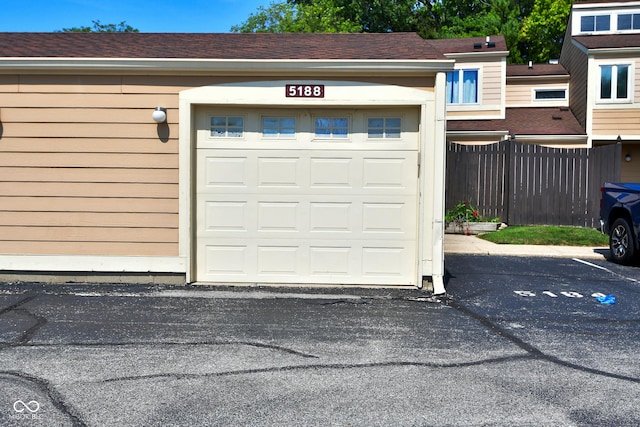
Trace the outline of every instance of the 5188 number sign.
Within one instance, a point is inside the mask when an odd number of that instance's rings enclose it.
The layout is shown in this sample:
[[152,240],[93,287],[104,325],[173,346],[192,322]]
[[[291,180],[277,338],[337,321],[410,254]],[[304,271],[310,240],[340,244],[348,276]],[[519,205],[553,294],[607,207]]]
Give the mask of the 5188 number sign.
[[286,97],[309,98],[324,98],[324,85],[286,85]]

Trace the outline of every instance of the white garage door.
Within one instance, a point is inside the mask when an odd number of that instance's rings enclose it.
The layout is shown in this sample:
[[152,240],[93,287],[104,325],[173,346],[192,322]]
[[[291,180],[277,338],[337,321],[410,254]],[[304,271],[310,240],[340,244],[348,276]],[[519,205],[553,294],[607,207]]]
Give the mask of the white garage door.
[[196,208],[196,280],[200,282],[296,283],[384,285],[416,285],[417,252],[418,114],[412,110],[318,110],[298,111],[276,110],[211,110],[198,113]]

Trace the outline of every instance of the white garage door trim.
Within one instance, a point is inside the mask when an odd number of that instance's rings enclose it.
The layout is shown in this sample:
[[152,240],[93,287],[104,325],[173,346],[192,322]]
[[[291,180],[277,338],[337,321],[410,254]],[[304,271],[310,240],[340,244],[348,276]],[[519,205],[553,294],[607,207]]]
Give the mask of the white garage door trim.
[[[192,219],[196,215],[192,210],[194,185],[192,153],[196,143],[195,128],[195,112],[198,106],[206,105],[227,106],[254,106],[267,105],[320,107],[385,106],[419,106],[420,127],[419,134],[422,149],[419,153],[423,170],[442,162],[444,145],[434,141],[444,134],[444,122],[436,119],[436,112],[445,109],[435,103],[435,95],[433,91],[394,86],[347,82],[315,82],[303,81],[298,83],[326,85],[325,96],[322,100],[289,98],[284,97],[285,84],[297,83],[290,81],[270,81],[212,86],[183,91],[180,96],[180,252],[188,261],[187,281],[193,281],[196,259],[193,245],[196,233]],[[419,187],[421,197],[418,229],[416,234],[418,241],[413,284],[421,285],[420,278],[424,275],[442,277],[443,258],[438,253],[442,248],[442,236],[437,235],[442,228],[442,216],[439,212],[439,199],[445,189],[432,188],[432,182],[441,180],[439,176],[443,170],[435,170],[421,176]],[[438,125],[442,125],[443,129],[438,131]],[[423,124],[434,123],[433,127]],[[431,203],[435,209],[430,209]]]

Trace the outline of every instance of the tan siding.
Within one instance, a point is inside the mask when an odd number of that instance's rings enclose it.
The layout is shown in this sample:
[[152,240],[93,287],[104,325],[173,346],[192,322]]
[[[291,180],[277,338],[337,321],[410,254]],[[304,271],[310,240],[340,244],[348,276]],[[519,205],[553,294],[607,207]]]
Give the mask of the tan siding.
[[14,241],[0,241],[0,253],[25,255],[32,254],[63,255],[76,255],[80,254],[95,255],[105,255],[109,256],[113,255],[124,256],[178,256],[176,243],[160,243],[156,242],[150,243],[114,242],[71,242],[49,241],[32,241],[16,240]]
[[[637,183],[640,182],[640,145],[636,145],[624,144],[622,150],[621,173],[621,182],[633,182]],[[628,153],[632,156],[632,160],[629,162],[625,161],[625,157]]]
[[69,183],[61,182],[16,182],[0,182],[0,194],[8,196],[23,196],[42,197],[46,196],[67,197],[105,197],[128,198],[175,198],[177,204],[178,190],[178,184],[149,184],[127,183],[88,183],[82,182],[78,183],[74,182]]
[[3,212],[60,212],[111,213],[115,212],[152,214],[159,213],[165,213],[178,214],[178,206],[173,198],[123,198],[112,197],[108,198],[92,197],[26,196],[0,196],[0,204]]
[[493,117],[501,115],[501,110],[476,110],[474,111],[447,111],[447,118],[450,119],[458,117],[465,117],[482,118],[488,116],[488,115]]
[[61,75],[54,78],[47,75],[21,75],[19,79],[19,92],[26,93],[32,92],[37,93],[72,93],[89,94],[118,93],[122,93],[122,77],[118,76],[86,75]]
[[9,93],[18,91],[19,83],[19,76],[15,75],[0,75],[0,93]]
[[165,144],[157,138],[153,139],[134,139],[82,138],[45,138],[29,137],[27,138],[12,138],[14,139],[2,138],[0,145],[0,152],[54,152],[77,153],[89,153],[93,152],[106,153],[167,153],[178,154],[178,149],[177,138],[172,138]]
[[[238,83],[250,81],[261,81],[290,80],[291,78],[279,76],[257,76],[249,77],[245,76],[235,77],[231,76],[219,77],[191,76],[186,77],[176,76],[124,76],[122,82],[122,92],[129,94],[142,94],[149,93],[156,94],[160,93],[171,94],[176,94],[181,91],[189,88],[220,84]],[[358,81],[377,84],[394,85],[409,87],[433,91],[435,84],[435,79],[432,77],[372,77],[358,78]],[[323,80],[327,81],[336,80],[346,80],[342,77],[335,78],[323,76],[310,76],[305,78],[311,80]],[[299,80],[298,76],[293,80]]]
[[[132,256],[178,256],[178,91],[149,83],[153,78],[141,78],[139,91],[128,83],[129,95],[123,92],[123,76],[69,75],[22,75],[18,76],[0,76],[2,134],[0,140],[0,154],[3,160],[0,166],[0,254],[62,254]],[[168,125],[157,125],[150,119],[155,106],[168,107]],[[188,88],[190,78],[186,78],[180,90]]]
[[[178,256],[178,96],[180,91],[201,86],[259,80],[284,80],[280,77],[141,76],[57,75],[0,75],[0,155],[3,159],[0,165],[0,254],[101,255],[126,256]],[[370,77],[360,81],[413,87],[433,92],[434,77]],[[156,106],[167,107],[168,125],[156,125],[150,118]]]
[[[2,108],[2,119],[4,122],[27,123],[99,123],[104,122],[106,117],[112,122],[120,123],[153,124],[151,121],[152,108],[124,109],[109,109],[96,107],[94,108]],[[178,123],[178,109],[168,109],[167,114],[168,123]]]
[[640,110],[636,109],[602,109],[593,111],[593,136],[604,135],[619,135],[630,134],[635,135],[640,134],[640,122],[638,118],[640,115]]
[[503,69],[500,63],[490,63],[483,66],[483,72],[482,101],[482,105],[500,105],[502,101],[502,84],[504,80]]
[[146,153],[142,154],[120,153],[74,153],[73,157],[66,153],[57,153],[51,152],[41,153],[7,152],[2,155],[3,166],[48,167],[123,168],[153,168],[157,169],[172,168],[176,167],[174,154],[154,154]]
[[69,212],[65,211],[59,212],[52,211],[48,212],[22,212],[0,211],[0,223],[15,227],[24,226],[41,227],[45,224],[51,227],[66,227],[70,226],[79,227],[106,227],[111,228],[115,227],[134,228],[140,228],[142,224],[147,228],[160,228],[175,229],[178,225],[178,219],[176,215],[160,213],[153,214],[149,213],[109,212],[104,213],[100,212]]
[[506,103],[507,107],[517,105],[525,105],[532,103],[531,97],[532,98],[531,94],[532,86],[526,83],[519,83],[515,84],[510,82],[506,87]]
[[[55,181],[64,182],[84,182],[125,183],[129,182],[144,183],[178,183],[178,169],[145,169],[95,168],[53,167],[28,167],[24,166],[16,167],[12,166],[8,167],[0,166],[0,181],[37,182]],[[29,153],[19,153],[26,156]]]

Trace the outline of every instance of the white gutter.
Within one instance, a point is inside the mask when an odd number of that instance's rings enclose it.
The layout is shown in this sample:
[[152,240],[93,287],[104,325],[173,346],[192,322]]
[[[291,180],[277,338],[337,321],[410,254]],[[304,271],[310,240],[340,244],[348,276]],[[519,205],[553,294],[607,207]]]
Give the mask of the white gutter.
[[534,141],[555,142],[564,141],[562,142],[582,143],[586,143],[588,139],[587,135],[527,135],[522,135],[516,134],[515,137],[516,141],[529,142]]
[[210,59],[158,58],[51,58],[8,57],[0,59],[0,72],[20,70],[31,71],[108,71],[173,72],[177,71],[192,72],[250,72],[258,70],[262,72],[322,72],[359,73],[366,72],[421,73],[453,70],[454,60],[444,60],[294,60]]

